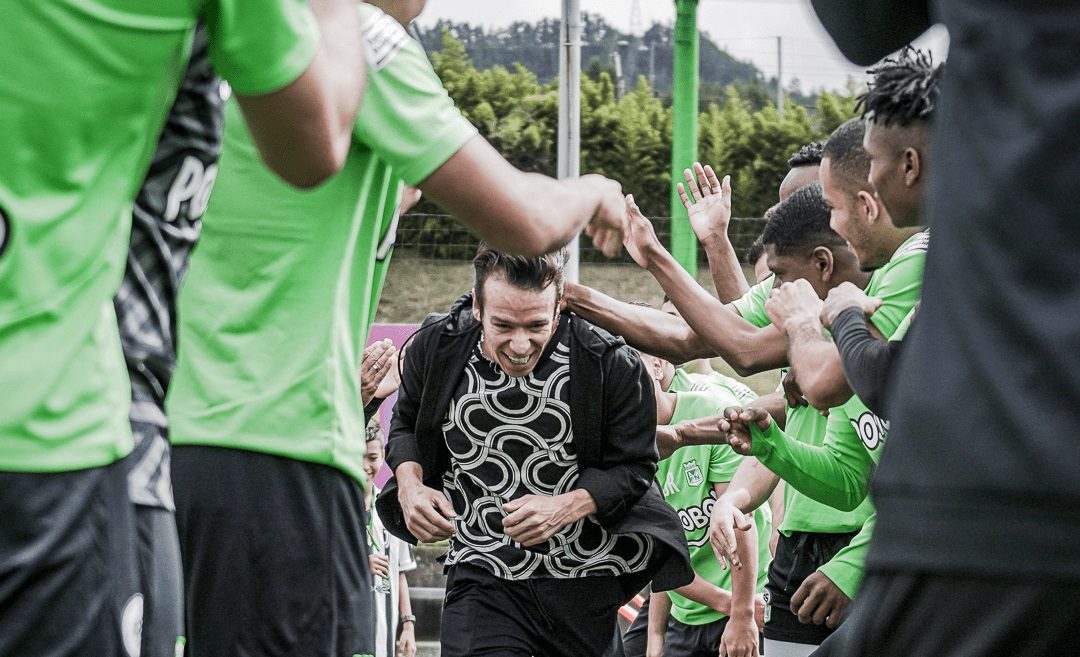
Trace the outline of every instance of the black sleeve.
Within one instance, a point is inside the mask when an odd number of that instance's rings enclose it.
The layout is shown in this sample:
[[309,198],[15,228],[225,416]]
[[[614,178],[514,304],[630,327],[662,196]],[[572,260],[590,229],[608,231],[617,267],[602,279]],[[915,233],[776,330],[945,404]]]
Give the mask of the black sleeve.
[[655,443],[656,417],[656,406],[651,380],[639,357],[628,347],[623,346],[609,351],[604,357],[603,406],[604,423],[602,467],[588,467],[582,469],[575,488],[583,488],[591,494],[598,508],[596,516],[600,523],[608,528],[620,521],[651,485],[657,469],[658,454]]
[[370,422],[372,418],[376,417],[381,406],[385,399],[385,398],[374,397],[363,409],[365,426]]
[[928,0],[812,0],[812,4],[819,19],[842,53],[855,64],[870,65],[905,46],[925,31],[932,25]]
[[386,462],[392,472],[402,463],[411,461],[420,462],[419,449],[416,436],[416,427],[421,398],[424,387],[424,365],[432,337],[437,340],[439,331],[429,328],[421,328],[409,341],[409,346],[400,362],[400,384],[387,438],[386,453]]
[[884,404],[891,369],[901,349],[902,341],[891,342],[879,340],[870,331],[867,318],[861,309],[853,306],[840,312],[834,320],[832,326],[832,335],[839,352],[844,373],[852,389],[869,409],[878,416],[887,418],[888,414]]

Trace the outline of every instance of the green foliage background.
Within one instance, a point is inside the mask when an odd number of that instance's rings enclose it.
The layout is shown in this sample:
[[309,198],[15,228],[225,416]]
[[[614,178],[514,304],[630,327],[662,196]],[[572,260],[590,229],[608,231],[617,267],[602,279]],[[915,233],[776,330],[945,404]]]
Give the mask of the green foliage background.
[[[699,161],[712,165],[719,175],[731,175],[734,217],[759,217],[777,201],[776,189],[787,170],[787,158],[804,144],[823,138],[853,114],[856,92],[820,92],[807,108],[807,98],[787,101],[782,121],[774,106],[761,102],[764,95],[756,79],[731,82],[720,88],[718,102],[706,102],[699,116]],[[670,95],[659,95],[642,75],[619,100],[611,75],[603,66],[593,65],[582,78],[581,136],[582,172],[600,173],[618,180],[649,217],[669,216],[671,137]],[[522,170],[556,174],[557,81],[543,82],[535,73],[518,63],[510,69],[498,64],[479,70],[462,42],[443,29],[439,49],[431,53],[432,65],[460,110],[509,161]],[[470,255],[473,247],[460,244],[459,229],[450,218],[425,216],[417,241],[446,247],[433,253],[437,257],[459,257],[458,250]],[[413,212],[420,214],[440,213],[439,208],[424,200]]]

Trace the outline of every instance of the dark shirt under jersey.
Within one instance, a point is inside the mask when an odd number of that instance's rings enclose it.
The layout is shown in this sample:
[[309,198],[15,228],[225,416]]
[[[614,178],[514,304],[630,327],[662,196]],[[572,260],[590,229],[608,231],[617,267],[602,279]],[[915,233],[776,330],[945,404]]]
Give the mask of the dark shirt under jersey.
[[205,29],[200,26],[195,36],[188,68],[160,137],[149,171],[135,202],[127,266],[115,303],[132,392],[131,422],[136,445],[130,458],[129,491],[133,502],[142,505],[173,509],[164,400],[175,364],[176,297],[191,253],[200,233],[200,219],[208,203],[220,153],[223,124],[223,103],[221,82],[212,69],[209,59]]

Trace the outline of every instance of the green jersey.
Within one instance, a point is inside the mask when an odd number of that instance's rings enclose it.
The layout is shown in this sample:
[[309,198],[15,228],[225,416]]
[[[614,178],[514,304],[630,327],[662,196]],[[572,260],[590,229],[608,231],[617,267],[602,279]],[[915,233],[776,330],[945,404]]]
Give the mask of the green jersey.
[[679,367],[676,372],[668,388],[670,392],[708,391],[714,390],[734,398],[736,404],[745,405],[758,398],[754,391],[740,381],[716,372],[712,372],[708,374],[690,373]]
[[298,190],[282,183],[262,165],[235,104],[230,102],[216,188],[205,215],[202,241],[194,254],[179,305],[180,329],[178,363],[168,402],[173,442],[237,448],[330,465],[361,480],[365,443],[359,379],[360,360],[382,283],[403,182],[412,186],[426,179],[477,133],[453,104],[420,47],[393,19],[369,4],[360,5],[369,70],[365,94],[355,124],[352,146],[342,172],[313,190]]
[[869,318],[885,338],[892,336],[903,321],[910,313],[920,297],[927,249],[929,241],[929,230],[915,233],[899,247],[887,264],[873,272],[871,279],[865,291],[868,296],[880,298],[883,303]]
[[732,306],[748,322],[760,328],[772,324],[765,310],[765,304],[768,300],[775,284],[775,276],[769,276],[752,287],[740,298],[732,302]]
[[259,95],[288,85],[306,69],[318,47],[318,28],[307,2],[300,0],[161,0],[139,4],[123,0],[51,0],[47,2],[0,2],[0,27],[6,53],[0,65],[0,219],[0,391],[0,470],[42,472],[103,466],[125,455],[132,447],[128,415],[130,392],[112,302],[124,270],[134,198],[146,172],[166,114],[184,71],[197,18],[206,20],[213,64],[240,92]]
[[[731,591],[731,571],[722,569],[712,550],[708,534],[712,507],[717,497],[714,485],[728,483],[743,459],[726,444],[687,447],[678,450],[670,457],[659,462],[657,476],[666,500],[677,512],[684,529],[689,547],[693,569],[701,577],[723,589]],[[676,393],[677,401],[671,424],[717,414],[727,407],[739,403],[732,395],[710,390]],[[680,622],[690,625],[702,625],[724,618],[724,614],[670,591],[672,603],[671,615]],[[758,547],[757,591],[763,590],[771,557],[769,546],[771,522],[766,504],[755,512]]]

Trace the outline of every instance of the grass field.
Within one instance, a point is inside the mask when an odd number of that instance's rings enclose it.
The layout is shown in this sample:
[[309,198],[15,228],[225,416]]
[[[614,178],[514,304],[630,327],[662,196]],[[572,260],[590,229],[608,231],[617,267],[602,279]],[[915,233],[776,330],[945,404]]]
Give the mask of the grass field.
[[[411,257],[406,253],[397,253],[392,260],[376,318],[380,323],[419,323],[429,312],[444,312],[457,297],[471,288],[473,274],[470,261],[434,261]],[[581,282],[621,300],[632,301],[645,301],[658,306],[664,293],[648,273],[632,265],[583,263],[581,267]],[[761,395],[776,389],[778,378],[777,372],[769,372],[742,379]],[[701,268],[697,277],[705,289],[712,291],[712,283],[707,268]],[[720,372],[734,377],[733,371],[720,359],[713,359],[712,366]],[[747,274],[753,280],[752,271]]]

